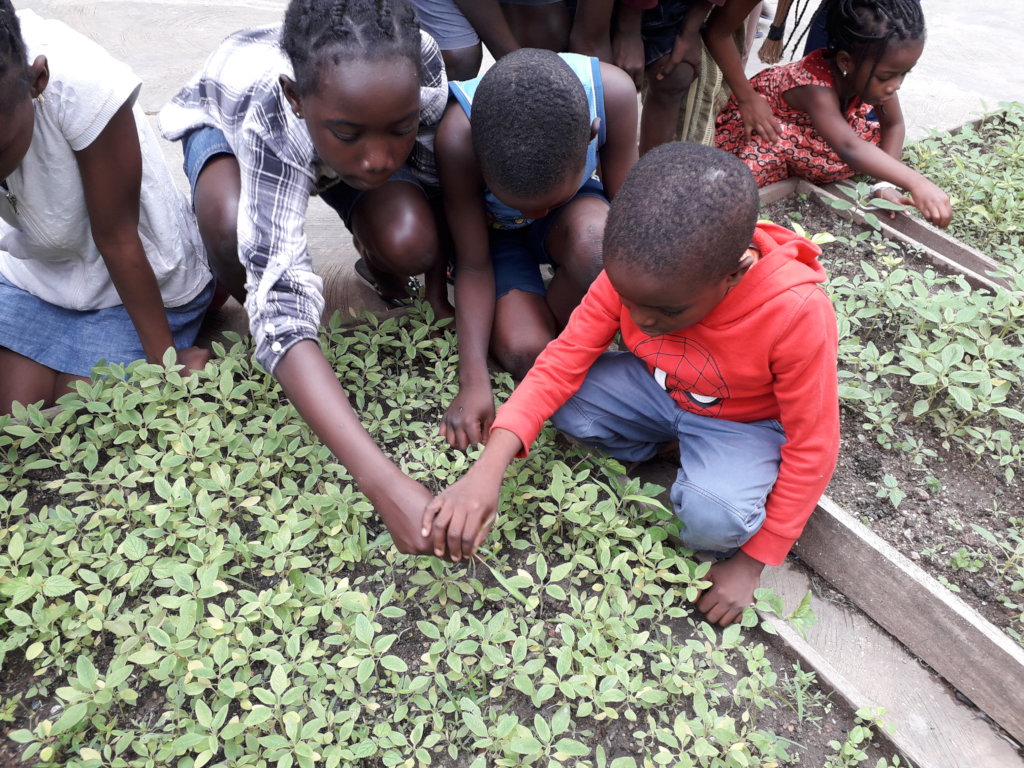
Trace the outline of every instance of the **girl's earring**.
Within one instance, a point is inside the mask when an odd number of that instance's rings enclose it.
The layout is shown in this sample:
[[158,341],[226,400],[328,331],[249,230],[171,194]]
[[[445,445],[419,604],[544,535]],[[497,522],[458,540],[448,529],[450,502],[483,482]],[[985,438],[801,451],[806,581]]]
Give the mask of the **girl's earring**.
[[841,75],[845,78],[847,75],[847,70],[843,69],[842,71],[841,69]]

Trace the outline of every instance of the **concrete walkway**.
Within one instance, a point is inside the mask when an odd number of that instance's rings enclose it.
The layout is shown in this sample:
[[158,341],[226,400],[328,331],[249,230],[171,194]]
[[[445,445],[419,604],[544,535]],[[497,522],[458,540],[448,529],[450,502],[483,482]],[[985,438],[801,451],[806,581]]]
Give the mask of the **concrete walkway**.
[[[32,9],[47,17],[59,18],[100,43],[115,56],[129,64],[144,81],[140,102],[155,124],[155,114],[226,34],[241,28],[280,21],[288,1],[282,0],[14,0],[16,7]],[[929,129],[949,129],[1006,100],[1024,100],[1024,67],[1014,64],[1014,52],[1024,50],[1024,27],[1010,11],[1018,4],[1005,0],[924,0],[930,36],[920,63],[907,81],[901,94],[911,139],[925,135]],[[335,309],[385,308],[351,269],[356,257],[350,237],[336,215],[318,199],[311,200],[307,232],[316,270],[325,277],[329,313]],[[243,312],[232,300],[215,322],[241,332],[248,327]],[[164,143],[165,154],[173,168],[180,168],[181,156],[178,144]],[[749,75],[762,66],[752,54]],[[183,173],[177,176],[183,191],[188,187]]]

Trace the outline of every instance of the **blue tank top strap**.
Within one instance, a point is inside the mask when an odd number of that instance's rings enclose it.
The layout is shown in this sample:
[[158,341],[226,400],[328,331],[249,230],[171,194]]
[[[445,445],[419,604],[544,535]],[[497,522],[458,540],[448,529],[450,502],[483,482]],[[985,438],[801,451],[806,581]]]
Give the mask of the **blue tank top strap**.
[[[583,85],[588,101],[591,123],[595,118],[600,120],[598,135],[588,145],[585,168],[580,181],[580,187],[596,174],[599,161],[598,153],[606,139],[606,126],[603,81],[601,76],[600,61],[596,58],[570,53],[559,53],[559,57],[568,64]],[[517,229],[528,225],[532,220],[525,217],[518,211],[509,207],[496,198],[490,190],[485,189],[485,202],[490,226],[499,229]],[[467,115],[471,116],[473,98],[483,76],[466,81],[453,81],[449,83],[451,93]]]

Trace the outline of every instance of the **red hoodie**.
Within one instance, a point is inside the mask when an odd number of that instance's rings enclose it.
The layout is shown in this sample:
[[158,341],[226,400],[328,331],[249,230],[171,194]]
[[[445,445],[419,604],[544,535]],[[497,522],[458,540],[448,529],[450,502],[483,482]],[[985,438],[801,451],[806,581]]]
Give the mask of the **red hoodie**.
[[838,453],[837,328],[832,302],[818,286],[827,278],[817,258],[821,251],[814,244],[775,224],[759,224],[752,240],[761,257],[702,321],[678,332],[650,338],[636,326],[604,271],[599,275],[557,339],[548,344],[527,376],[498,412],[493,427],[512,431],[523,442],[523,457],[548,418],[579,389],[589,368],[621,330],[623,345],[643,361],[681,407],[696,414],[742,422],[778,418],[786,434],[778,478],[767,500],[765,523],[742,548],[749,556],[770,565],[780,564],[799,535],[833,473]]

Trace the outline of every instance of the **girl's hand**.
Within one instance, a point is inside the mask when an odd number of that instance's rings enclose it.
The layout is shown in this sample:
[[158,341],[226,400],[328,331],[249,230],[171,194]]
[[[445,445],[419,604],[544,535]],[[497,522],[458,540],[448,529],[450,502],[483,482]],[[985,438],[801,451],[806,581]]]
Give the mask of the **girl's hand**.
[[463,387],[443,416],[439,429],[439,434],[446,439],[450,447],[465,451],[469,446],[487,442],[487,437],[495,416],[493,395],[489,385],[476,387]]
[[[433,500],[430,492],[418,482],[401,473],[396,473],[379,489],[368,489],[367,496],[390,532],[396,549],[401,553],[418,555],[431,554],[432,550],[431,540],[421,534],[421,523],[425,507]],[[438,556],[445,554],[443,548]]]
[[933,183],[923,179],[920,183],[910,190],[913,205],[917,208],[926,219],[936,225],[943,228],[947,227],[952,217],[952,206],[946,193]]
[[751,99],[737,103],[743,120],[745,136],[748,141],[755,132],[769,143],[776,143],[781,136],[781,128],[768,101],[758,94],[754,93]]
[[[877,198],[885,200],[895,204],[910,206],[913,205],[913,200],[898,189],[893,187],[880,187],[872,193],[871,198]],[[898,212],[891,210],[887,214],[890,219],[894,219]]]

